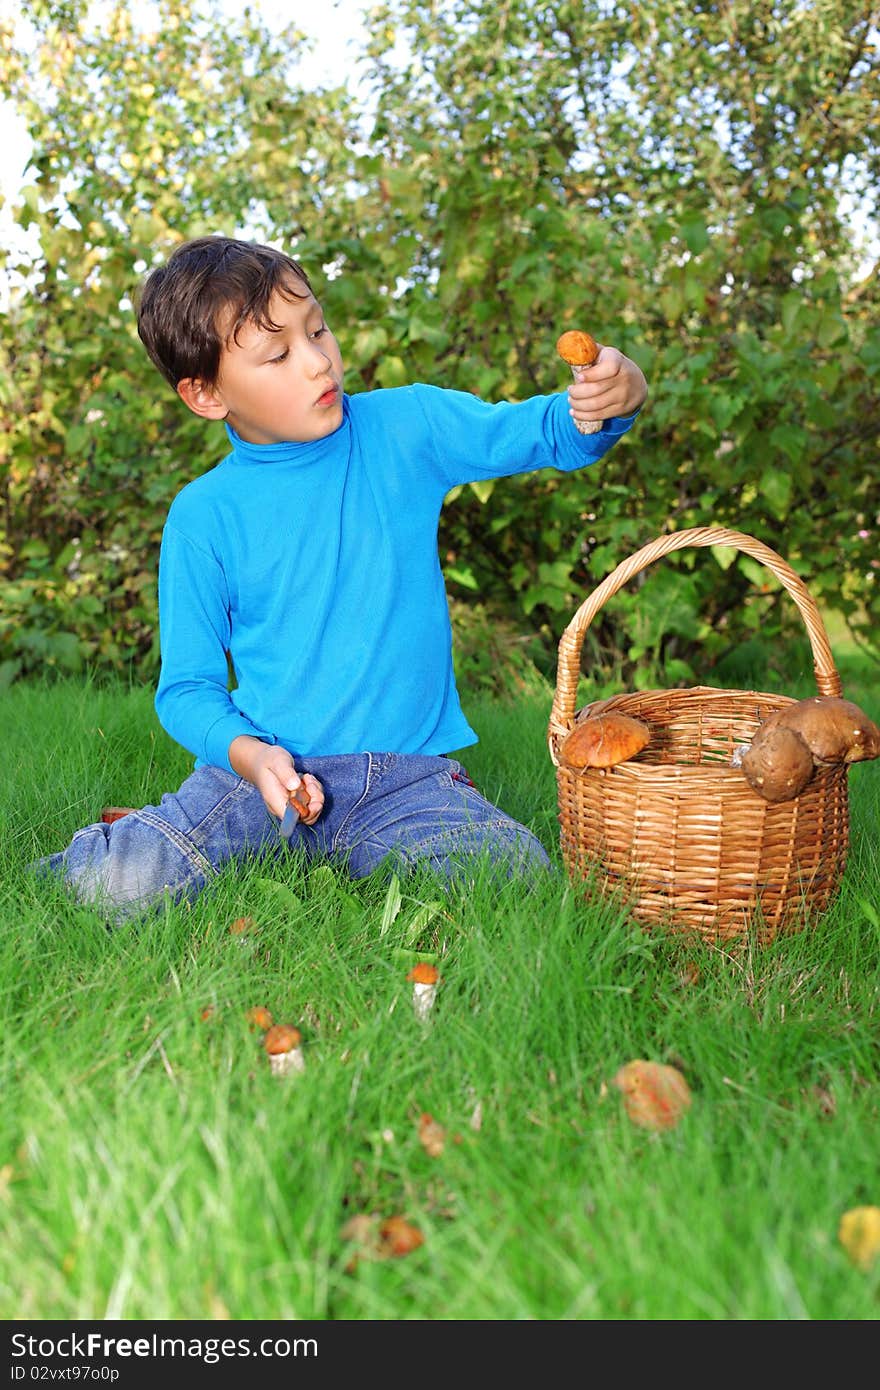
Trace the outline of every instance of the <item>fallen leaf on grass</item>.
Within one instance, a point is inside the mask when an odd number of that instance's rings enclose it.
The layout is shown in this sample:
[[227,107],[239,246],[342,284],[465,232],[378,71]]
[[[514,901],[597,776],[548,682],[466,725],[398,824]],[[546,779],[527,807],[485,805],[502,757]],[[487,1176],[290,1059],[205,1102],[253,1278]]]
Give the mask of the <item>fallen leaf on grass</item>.
[[701,974],[700,968],[695,962],[687,962],[683,964],[678,973],[678,982],[681,988],[686,988],[696,985],[699,982]]
[[837,1106],[834,1094],[826,1087],[817,1084],[811,1087],[810,1094],[815,1103],[820,1115],[825,1118],[833,1118],[836,1114]]
[[365,1247],[373,1243],[378,1236],[378,1217],[365,1213],[358,1213],[350,1218],[343,1226],[339,1233],[341,1240],[348,1242],[353,1242]]
[[399,1216],[392,1216],[381,1223],[380,1230],[383,1258],[402,1256],[410,1253],[424,1243],[424,1237],[418,1229]]
[[399,1215],[384,1219],[375,1214],[360,1213],[350,1218],[340,1230],[340,1239],[355,1244],[355,1250],[345,1267],[347,1273],[354,1272],[360,1260],[377,1261],[404,1256],[425,1243],[422,1233]]
[[421,1113],[418,1123],[418,1137],[422,1146],[431,1157],[439,1157],[443,1151],[446,1134],[445,1129],[434,1120],[430,1113]]
[[14,1180],[15,1174],[12,1164],[6,1163],[0,1169],[0,1197],[4,1200],[9,1200],[10,1196],[10,1184]]
[[256,927],[255,919],[251,916],[241,916],[233,921],[230,925],[229,930],[231,934],[238,935],[245,933],[252,930]]
[[880,1255],[880,1206],[861,1206],[847,1211],[841,1218],[838,1230],[838,1237],[846,1252],[855,1265],[867,1272],[874,1264]]
[[691,1104],[691,1093],[685,1078],[677,1068],[637,1058],[621,1067],[611,1081],[621,1092],[627,1113],[632,1122],[640,1127],[657,1131],[670,1129],[676,1126]]

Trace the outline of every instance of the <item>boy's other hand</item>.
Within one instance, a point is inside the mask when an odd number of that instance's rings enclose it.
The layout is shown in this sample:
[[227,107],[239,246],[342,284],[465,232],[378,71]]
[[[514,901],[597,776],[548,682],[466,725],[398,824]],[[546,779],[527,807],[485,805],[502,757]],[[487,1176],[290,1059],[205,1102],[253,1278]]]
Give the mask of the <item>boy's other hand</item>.
[[310,773],[298,774],[291,755],[281,747],[267,744],[250,736],[242,735],[233,740],[229,749],[230,764],[236,772],[254,785],[260,793],[269,812],[280,820],[288,804],[288,793],[303,784],[310,802],[308,814],[302,814],[300,818],[305,825],[311,825],[320,817],[324,804],[324,794],[322,784]]
[[643,405],[647,397],[647,381],[638,365],[615,348],[601,345],[599,354],[594,364],[588,368],[580,369],[577,377],[568,388],[570,409],[575,422],[630,416]]

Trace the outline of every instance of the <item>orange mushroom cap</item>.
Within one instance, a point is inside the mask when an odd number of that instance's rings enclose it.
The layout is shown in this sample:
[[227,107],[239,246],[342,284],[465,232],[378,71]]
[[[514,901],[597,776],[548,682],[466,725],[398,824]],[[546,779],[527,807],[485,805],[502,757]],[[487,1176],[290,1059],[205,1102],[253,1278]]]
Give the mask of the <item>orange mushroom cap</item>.
[[282,1024],[278,1024],[268,1028],[264,1038],[264,1046],[267,1053],[271,1055],[276,1055],[289,1052],[298,1047],[301,1041],[301,1033],[294,1027]]
[[560,757],[572,767],[610,767],[633,757],[650,742],[651,732],[646,724],[627,715],[610,712],[606,714],[589,716],[573,728],[560,746]]
[[556,350],[560,357],[570,365],[577,366],[588,366],[594,363],[599,354],[599,347],[590,334],[577,330],[569,330],[561,335],[556,342]]
[[407,973],[407,980],[417,983],[426,984],[436,984],[439,977],[439,973],[437,967],[429,963],[423,962],[419,962]]

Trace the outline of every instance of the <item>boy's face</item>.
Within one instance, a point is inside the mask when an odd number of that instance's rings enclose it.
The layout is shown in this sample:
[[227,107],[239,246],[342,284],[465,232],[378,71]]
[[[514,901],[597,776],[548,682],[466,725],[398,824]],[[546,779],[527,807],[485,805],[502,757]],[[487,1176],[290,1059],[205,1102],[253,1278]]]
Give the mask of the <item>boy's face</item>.
[[251,321],[238,330],[237,339],[230,336],[233,323],[217,325],[226,338],[216,384],[207,392],[213,405],[210,410],[198,409],[180,382],[179,391],[186,403],[211,418],[225,418],[241,438],[251,443],[307,442],[323,438],[337,429],[342,421],[343,365],[336,340],[325,324],[321,307],[302,282],[291,276],[292,286],[301,297],[289,299],[276,291],[267,309],[277,331],[260,329]]

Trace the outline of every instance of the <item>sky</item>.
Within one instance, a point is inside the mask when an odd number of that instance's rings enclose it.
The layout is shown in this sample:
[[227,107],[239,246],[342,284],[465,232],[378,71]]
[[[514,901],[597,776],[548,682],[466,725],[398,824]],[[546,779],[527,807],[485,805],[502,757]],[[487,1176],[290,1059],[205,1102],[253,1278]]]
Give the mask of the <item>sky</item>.
[[[315,41],[308,69],[318,83],[344,83],[347,63],[362,44],[365,33],[363,15],[368,7],[368,0],[251,0],[250,8],[257,13],[273,28],[292,23]],[[30,146],[25,125],[16,114],[11,103],[0,101],[0,191],[5,199],[14,199],[22,183]],[[0,239],[7,245],[22,232],[12,221],[8,207],[0,208]],[[20,0],[0,0],[0,22],[19,17]],[[245,9],[240,0],[221,0],[221,8],[232,14]]]

